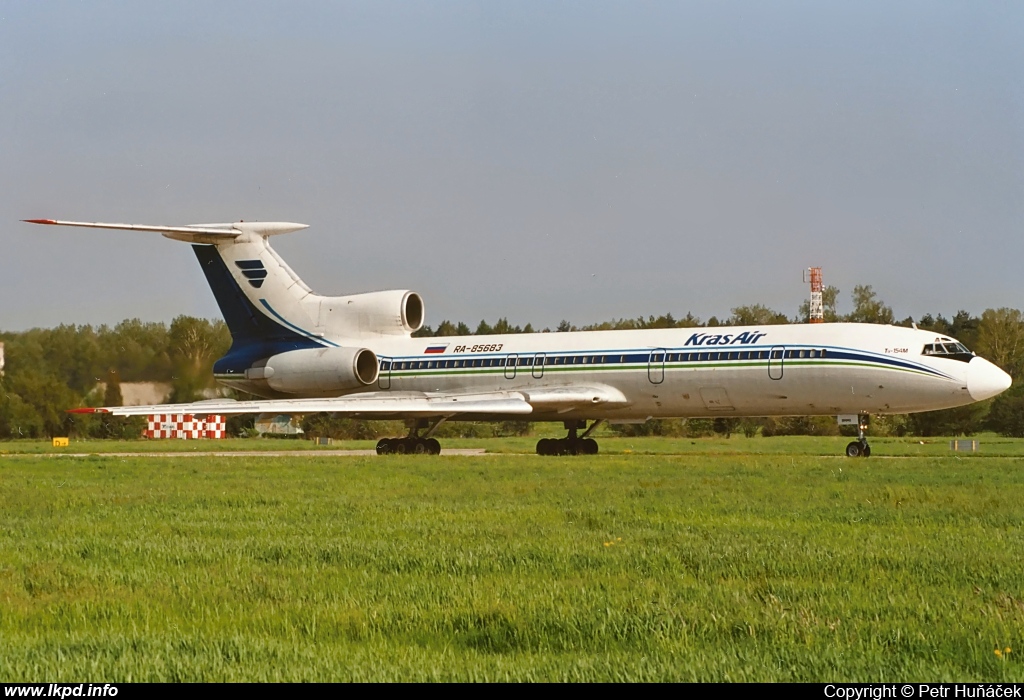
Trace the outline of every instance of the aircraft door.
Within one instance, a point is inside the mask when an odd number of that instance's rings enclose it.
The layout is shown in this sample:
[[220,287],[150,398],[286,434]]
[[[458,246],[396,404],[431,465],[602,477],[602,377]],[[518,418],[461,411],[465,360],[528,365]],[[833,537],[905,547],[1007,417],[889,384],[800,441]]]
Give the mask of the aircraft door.
[[390,389],[391,383],[391,372],[392,360],[388,357],[379,357],[379,364],[378,385],[380,389],[385,390]]
[[516,354],[509,354],[506,358],[504,375],[506,379],[514,379],[517,371],[518,355]]
[[544,353],[537,353],[534,358],[532,369],[532,376],[538,379],[542,378],[544,373],[545,355]]
[[784,362],[785,350],[784,346],[773,346],[769,352],[768,367],[768,373],[771,380],[778,380],[782,379],[784,370]]
[[653,384],[659,384],[663,382],[665,377],[665,364],[666,350],[663,348],[653,349],[650,355],[648,367],[648,373],[649,381]]

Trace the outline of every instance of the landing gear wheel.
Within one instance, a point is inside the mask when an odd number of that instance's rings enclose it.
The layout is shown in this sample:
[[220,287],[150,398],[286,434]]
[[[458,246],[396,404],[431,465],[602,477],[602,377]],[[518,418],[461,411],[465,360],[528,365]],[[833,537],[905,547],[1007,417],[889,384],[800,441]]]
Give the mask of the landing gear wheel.
[[[577,455],[597,455],[599,450],[597,441],[591,438],[576,436],[580,421],[572,421],[565,424],[570,433],[567,437],[559,439],[543,438],[538,441],[536,447],[536,454],[544,456]],[[591,428],[596,427],[597,423]]]
[[870,457],[871,455],[871,449],[869,445],[865,444],[863,447],[862,457]]
[[845,451],[846,456],[855,458],[863,455],[863,446],[859,441],[855,441],[848,444]]
[[538,455],[548,456],[571,455],[576,454],[574,444],[567,439],[555,439],[545,438],[538,441],[536,449]]
[[421,454],[438,455],[441,451],[440,443],[435,438],[404,437],[406,438],[384,438],[377,441],[376,449],[377,455],[402,454]]

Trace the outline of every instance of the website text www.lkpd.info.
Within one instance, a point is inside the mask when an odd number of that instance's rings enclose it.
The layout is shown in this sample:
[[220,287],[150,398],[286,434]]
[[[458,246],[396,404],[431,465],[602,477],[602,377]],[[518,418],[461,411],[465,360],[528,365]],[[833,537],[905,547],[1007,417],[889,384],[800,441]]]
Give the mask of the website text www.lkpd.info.
[[118,688],[110,684],[88,684],[84,683],[68,684],[51,683],[43,685],[32,684],[20,685],[9,685],[4,688],[4,697],[34,697],[59,698],[80,697],[84,698],[91,697],[95,698],[114,697],[118,694]]

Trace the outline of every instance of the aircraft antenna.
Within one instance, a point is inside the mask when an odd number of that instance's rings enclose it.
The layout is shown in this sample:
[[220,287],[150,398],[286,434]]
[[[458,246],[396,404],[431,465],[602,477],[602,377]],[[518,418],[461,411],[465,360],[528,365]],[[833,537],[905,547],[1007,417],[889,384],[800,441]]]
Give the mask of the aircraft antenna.
[[824,323],[823,302],[823,292],[822,267],[810,267],[805,272],[805,282],[809,281],[811,290],[809,306],[809,314],[808,323]]

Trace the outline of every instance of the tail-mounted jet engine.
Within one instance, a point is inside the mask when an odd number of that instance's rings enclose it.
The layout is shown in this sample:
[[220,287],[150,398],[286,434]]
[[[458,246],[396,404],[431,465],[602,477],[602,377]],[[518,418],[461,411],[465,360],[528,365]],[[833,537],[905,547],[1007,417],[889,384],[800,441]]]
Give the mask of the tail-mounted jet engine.
[[424,302],[418,293],[405,290],[389,290],[336,297],[318,297],[318,327],[329,337],[348,337],[353,338],[380,335],[407,335],[422,328],[425,316]]
[[265,366],[248,369],[245,376],[249,379],[263,379],[271,389],[281,393],[308,396],[336,396],[341,392],[371,385],[377,382],[379,369],[378,359],[374,352],[365,348],[354,348],[340,347],[333,348],[293,350],[272,356],[265,361]]

